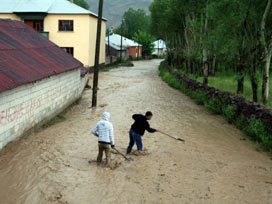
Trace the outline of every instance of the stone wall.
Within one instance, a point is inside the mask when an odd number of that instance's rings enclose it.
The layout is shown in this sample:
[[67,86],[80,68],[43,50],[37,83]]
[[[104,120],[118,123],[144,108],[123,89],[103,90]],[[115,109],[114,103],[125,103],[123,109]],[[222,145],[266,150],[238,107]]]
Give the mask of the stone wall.
[[198,91],[196,90],[204,91],[208,96],[210,98],[214,99],[217,103],[221,104],[230,105],[236,105],[237,109],[236,113],[237,115],[241,115],[247,118],[251,118],[249,117],[254,116],[257,117],[255,118],[262,121],[266,126],[271,135],[272,131],[272,110],[265,107],[264,106],[254,102],[247,100],[244,98],[240,96],[227,92],[222,91],[215,88],[204,85],[194,80],[189,78],[185,75],[173,70],[166,62],[163,62],[163,66],[172,74],[179,78],[183,84],[186,88],[192,91]]
[[15,139],[42,121],[50,119],[58,114],[75,101],[80,98],[88,79],[88,73],[84,76],[80,77],[80,69],[70,71],[41,80],[34,83],[23,85],[14,89],[6,91],[0,93],[0,149],[6,145],[9,142]]

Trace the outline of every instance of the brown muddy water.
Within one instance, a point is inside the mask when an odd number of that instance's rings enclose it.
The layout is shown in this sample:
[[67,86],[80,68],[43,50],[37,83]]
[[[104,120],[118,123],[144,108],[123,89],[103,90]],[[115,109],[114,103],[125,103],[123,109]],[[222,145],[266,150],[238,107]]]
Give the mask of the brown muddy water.
[[[159,60],[136,62],[134,67],[124,67],[100,74],[98,98],[98,107],[94,110],[90,108],[92,91],[86,90],[80,102],[71,108],[66,115],[66,120],[56,124],[38,133],[34,133],[10,144],[0,152],[0,204],[79,204],[113,203],[118,204],[129,203],[194,204],[272,204],[272,162],[266,154],[256,151],[256,145],[247,140],[239,140],[245,136],[232,125],[228,124],[223,117],[211,114],[204,107],[196,105],[191,99],[164,83],[158,75]],[[115,131],[116,147],[124,153],[128,143],[128,131],[132,123],[131,114],[144,112],[151,109],[154,118],[150,121],[151,127],[158,128],[172,135],[187,140],[184,144],[158,133],[146,133],[143,138],[144,147],[148,149],[149,154],[145,156],[131,156],[135,161],[131,163],[127,162],[119,155],[112,153],[113,163],[116,168],[112,170],[101,166],[97,166],[95,162],[88,164],[88,159],[95,160],[97,155],[97,138],[91,135],[91,129],[100,118],[103,111],[109,111]]]

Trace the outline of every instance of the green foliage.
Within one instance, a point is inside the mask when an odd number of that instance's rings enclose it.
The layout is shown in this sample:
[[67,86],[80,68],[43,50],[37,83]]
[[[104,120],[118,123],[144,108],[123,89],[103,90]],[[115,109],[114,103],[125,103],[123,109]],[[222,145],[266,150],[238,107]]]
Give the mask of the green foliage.
[[219,104],[217,103],[216,102],[214,99],[211,99],[207,100],[204,104],[204,106],[214,113],[216,114],[220,114],[221,112],[221,108]]
[[[197,76],[203,75],[203,62],[206,61],[211,69],[209,70],[212,75],[222,67],[227,70],[231,70],[233,74],[237,76],[235,79],[241,79],[242,76],[247,75],[251,76],[252,81],[259,83],[264,79],[259,73],[264,69],[267,54],[266,50],[271,44],[269,40],[272,36],[270,29],[272,26],[272,7],[268,12],[264,23],[263,18],[268,2],[261,0],[250,1],[246,0],[216,0],[212,1],[202,0],[193,0],[189,1],[181,0],[154,0],[149,9],[151,13],[151,26],[152,34],[165,40],[168,47],[168,58],[170,65],[177,65],[181,67],[186,67],[186,71],[192,73]],[[238,84],[233,81],[234,87]],[[262,25],[264,25],[264,29],[261,29]],[[264,30],[264,36],[261,35]],[[257,93],[261,93],[259,89]]]
[[261,121],[255,118],[257,117],[253,116],[249,119],[249,120],[247,124],[244,129],[244,130],[251,138],[259,143],[264,149],[268,151],[272,151],[272,135],[268,134],[265,124]]
[[246,122],[246,118],[245,117],[241,115],[242,116],[237,116],[237,118],[234,118],[234,123],[236,127],[242,130],[243,130],[245,126],[247,123]]
[[130,61],[124,58],[123,57],[121,61],[120,57],[118,57],[116,63],[122,66],[134,66],[134,64]]
[[131,67],[135,65],[130,61],[125,62],[123,65],[122,63],[123,66],[127,66]]
[[[104,0],[103,9],[103,16],[108,20],[107,23],[107,27],[114,26],[115,29],[120,23],[124,12],[128,10],[128,8],[140,9],[144,9],[147,13],[150,3],[154,0],[108,0]],[[97,13],[98,0],[84,0],[92,7],[92,12]]]
[[181,80],[179,80],[170,73],[162,68],[161,69],[160,76],[161,76],[164,81],[165,81],[171,86],[177,89],[180,89],[182,85],[180,81]]
[[134,34],[135,33],[139,31],[145,32],[149,33],[150,29],[150,18],[145,12],[143,9],[134,10],[133,8],[129,8],[124,14],[123,17],[123,31],[122,33],[121,27],[122,25],[121,25],[114,30],[114,33],[120,34],[121,36],[121,33],[126,37],[130,39],[132,39]]
[[257,120],[255,116],[254,116],[250,117],[250,118],[248,122],[248,124],[244,129],[244,130],[252,139],[257,140],[261,138],[258,138],[260,135],[265,134],[265,127],[263,123],[259,120]]
[[206,93],[200,90],[196,90],[198,91],[193,92],[192,96],[197,104],[199,105],[203,105],[205,104],[207,100],[207,96]]
[[103,72],[107,72],[113,69],[119,68],[119,65],[117,64],[115,65],[105,67],[102,69],[100,70]]
[[237,106],[235,105],[227,105],[223,107],[222,111],[225,117],[227,118],[228,122],[233,123],[235,122],[236,116]]
[[148,56],[151,55],[154,50],[154,46],[153,41],[154,41],[154,37],[150,34],[146,32],[142,31],[139,30],[138,32],[134,33],[133,38],[133,40],[141,44],[142,46],[142,51],[144,56]]
[[242,115],[237,115],[237,106],[235,105],[226,104],[224,101],[219,103],[215,98],[208,98],[207,94],[200,90],[193,91],[186,88],[183,83],[163,67],[163,64],[161,64],[159,70],[160,68],[160,75],[164,81],[166,81],[169,85],[178,89],[182,91],[191,97],[195,100],[197,104],[202,104],[214,113],[218,114],[222,113],[226,117],[229,122],[234,124],[237,127],[245,132],[251,138],[259,143],[264,150],[272,152],[272,135],[268,133],[267,126],[261,121],[257,119],[253,116],[249,119]]
[[169,24],[168,23],[168,11],[169,1],[167,0],[154,0],[150,6],[149,9],[151,13],[151,33],[154,35],[159,37],[160,38],[165,39]]
[[75,4],[83,8],[88,10],[90,8],[88,4],[85,0],[74,0],[74,4]]
[[136,60],[141,61],[146,59],[143,57],[137,57],[139,58],[135,57],[131,59],[133,60],[131,61],[138,61]]
[[[230,71],[218,71],[215,76],[210,76],[209,79],[209,86],[214,87],[220,90],[229,92],[234,93],[236,93],[237,85],[236,87],[237,81],[237,76],[233,71],[229,70]],[[247,99],[252,101],[253,97],[253,93],[252,90],[250,77],[249,75],[245,75],[244,84],[244,92],[241,94],[239,94]],[[258,97],[260,100],[261,96],[261,83],[260,79],[261,77],[261,73],[257,72],[255,76],[258,79],[254,79],[257,81],[258,85]],[[272,108],[272,101],[270,100],[269,104],[264,105],[269,108]],[[270,89],[269,92],[270,99],[272,99],[272,89]],[[270,76],[270,78],[269,82],[271,87],[272,87],[272,76]],[[197,81],[202,82],[203,78],[204,77],[201,77],[197,78]],[[193,75],[188,75],[189,77],[194,79]]]

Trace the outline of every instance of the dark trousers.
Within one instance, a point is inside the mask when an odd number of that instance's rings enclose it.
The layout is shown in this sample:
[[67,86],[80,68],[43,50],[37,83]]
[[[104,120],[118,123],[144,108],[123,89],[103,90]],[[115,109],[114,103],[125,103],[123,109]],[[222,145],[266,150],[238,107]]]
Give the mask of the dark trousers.
[[140,151],[141,151],[143,146],[142,143],[142,138],[141,138],[142,136],[137,133],[131,129],[130,128],[129,135],[130,140],[129,145],[127,149],[127,154],[129,154],[131,152],[134,145],[136,142],[137,150]]

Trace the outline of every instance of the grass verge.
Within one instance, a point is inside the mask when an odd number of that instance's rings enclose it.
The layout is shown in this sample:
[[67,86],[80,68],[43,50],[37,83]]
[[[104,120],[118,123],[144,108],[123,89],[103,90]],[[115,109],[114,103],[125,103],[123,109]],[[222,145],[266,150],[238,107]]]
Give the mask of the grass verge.
[[182,81],[175,76],[171,74],[168,70],[163,67],[162,63],[159,68],[161,78],[171,86],[183,92],[195,100],[196,104],[203,105],[207,108],[212,112],[216,114],[221,114],[225,116],[229,123],[233,124],[238,128],[245,132],[251,140],[253,140],[265,151],[272,153],[272,136],[269,132],[270,127],[266,127],[262,121],[257,119],[253,116],[249,118],[244,117],[243,115],[239,115],[237,110],[237,106],[232,104],[228,104],[214,98],[209,98],[205,92],[200,90],[192,91],[186,88]]

